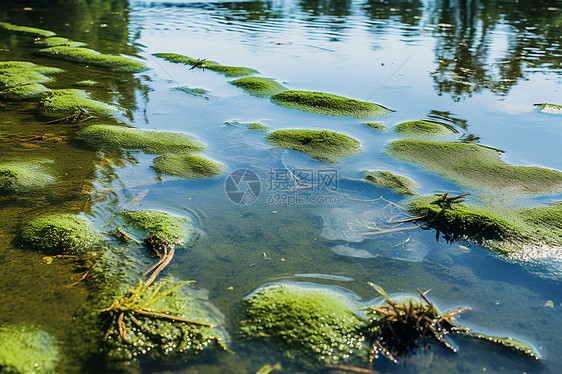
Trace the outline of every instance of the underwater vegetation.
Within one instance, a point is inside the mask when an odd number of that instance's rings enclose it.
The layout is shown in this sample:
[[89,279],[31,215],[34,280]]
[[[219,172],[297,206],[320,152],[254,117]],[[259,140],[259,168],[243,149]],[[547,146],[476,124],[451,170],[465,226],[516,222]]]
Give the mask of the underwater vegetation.
[[204,99],[209,100],[209,97],[206,95],[210,92],[208,90],[200,88],[190,88],[187,86],[180,86],[178,87],[174,87],[170,89],[172,90],[179,91],[187,93],[193,96],[203,97]]
[[363,125],[367,126],[376,130],[379,131],[383,132],[388,131],[388,128],[385,126],[379,123],[373,122],[365,122],[367,123],[363,123]]
[[415,121],[409,121],[400,123],[395,126],[395,131],[399,134],[406,137],[419,138],[426,138],[436,136],[438,137],[451,135],[459,132],[451,127],[438,122],[429,121],[425,120],[417,120]]
[[185,179],[209,177],[221,174],[224,170],[224,166],[221,164],[209,159],[197,155],[179,154],[170,154],[157,157],[153,160],[152,167],[157,173],[185,178]]
[[294,129],[290,130],[276,130],[267,135],[267,140],[278,148],[282,148],[304,152],[309,154],[316,159],[329,162],[335,162],[340,158],[358,153],[360,149],[360,143],[356,140],[346,135],[335,132],[324,130],[309,130]]
[[44,37],[50,37],[56,35],[54,32],[47,30],[31,27],[14,25],[10,23],[6,22],[0,22],[0,31],[3,30],[16,33],[20,33]]
[[147,236],[152,235],[156,235],[169,246],[180,246],[192,241],[195,235],[191,221],[187,218],[174,215],[169,213],[153,210],[140,210],[136,211],[127,211],[119,214],[127,226],[143,232]]
[[284,86],[278,83],[274,79],[259,77],[247,77],[228,82],[231,84],[241,88],[246,92],[254,96],[259,97],[266,97],[287,90]]
[[74,89],[59,89],[52,90],[42,96],[37,110],[40,116],[48,118],[58,118],[71,116],[76,112],[77,108],[88,112],[88,114],[100,117],[109,117],[114,113],[118,112],[118,108],[100,101],[89,98],[88,93],[82,90]]
[[8,162],[0,163],[0,195],[9,194],[23,194],[33,192],[54,182],[55,180],[51,175],[45,172],[44,162],[36,161],[38,162],[29,161],[25,162]]
[[19,100],[36,97],[37,92],[42,90],[46,91],[48,90],[40,84],[52,81],[52,77],[46,75],[63,72],[63,70],[57,68],[44,66],[25,61],[4,61],[0,63],[0,98],[7,99],[14,99]]
[[396,175],[388,171],[363,171],[366,172],[365,179],[371,183],[379,187],[388,188],[392,189],[400,194],[407,195],[416,195],[415,188],[420,186],[408,178],[404,176]]
[[39,83],[31,83],[29,84],[25,84],[14,87],[8,88],[0,91],[0,99],[5,100],[29,100],[41,98],[43,94],[50,91],[47,87]]
[[155,53],[154,56],[165,59],[168,61],[175,63],[182,63],[191,66],[191,69],[198,68],[211,70],[229,77],[236,77],[252,75],[258,73],[256,70],[245,67],[239,67],[223,65],[213,61],[209,61],[205,59],[196,59],[173,53]]
[[39,53],[50,57],[72,61],[87,64],[110,68],[110,70],[132,72],[141,72],[149,68],[144,64],[126,57],[113,55],[107,55],[91,49],[81,47],[61,46],[56,46],[38,50]]
[[247,127],[248,130],[254,130],[263,132],[267,132],[267,126],[264,125],[260,123],[248,123],[246,127]]

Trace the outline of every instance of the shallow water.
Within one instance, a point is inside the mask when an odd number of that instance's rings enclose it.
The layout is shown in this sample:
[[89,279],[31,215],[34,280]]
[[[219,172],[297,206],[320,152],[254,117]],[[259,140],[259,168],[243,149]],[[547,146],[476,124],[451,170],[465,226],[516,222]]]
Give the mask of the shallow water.
[[[178,1],[76,1],[64,8],[51,1],[33,1],[28,11],[15,4],[0,4],[0,21],[45,28],[106,53],[125,54],[144,59],[150,70],[132,75],[38,56],[29,36],[0,33],[0,60],[25,60],[65,69],[48,88],[67,88],[85,78],[101,82],[88,90],[98,99],[126,108],[119,120],[142,128],[188,132],[208,145],[203,154],[224,164],[228,172],[216,178],[189,181],[168,177],[159,178],[150,167],[153,157],[135,152],[98,155],[71,142],[69,137],[80,125],[43,125],[22,104],[0,103],[0,160],[50,159],[60,181],[44,195],[0,197],[0,257],[4,266],[0,276],[0,322],[34,321],[64,341],[76,309],[86,300],[88,289],[82,284],[67,289],[77,271],[71,262],[45,264],[44,255],[14,246],[12,240],[18,227],[36,214],[59,211],[81,213],[102,227],[116,211],[127,209],[157,209],[191,217],[201,233],[192,246],[177,253],[167,272],[182,279],[196,279],[198,287],[209,291],[210,301],[225,315],[234,354],[222,353],[171,366],[152,362],[132,367],[131,372],[177,373],[218,372],[247,373],[281,361],[288,372],[297,370],[277,355],[236,339],[236,328],[242,299],[259,286],[276,281],[301,281],[346,288],[366,301],[378,296],[366,283],[374,281],[390,293],[415,293],[416,289],[431,289],[431,297],[442,310],[466,305],[473,309],[459,318],[462,324],[484,333],[516,337],[535,346],[541,357],[540,363],[483,342],[455,338],[458,354],[436,346],[399,366],[377,361],[374,368],[383,372],[477,373],[485,372],[557,373],[562,363],[560,328],[562,324],[561,261],[512,262],[478,246],[437,240],[435,231],[416,229],[365,237],[371,226],[404,217],[400,195],[362,182],[362,170],[389,170],[417,181],[419,194],[466,190],[417,166],[386,156],[385,145],[400,137],[391,131],[381,133],[363,125],[361,120],[304,113],[275,106],[266,99],[256,98],[229,84],[225,76],[159,60],[152,53],[173,52],[236,66],[248,66],[292,89],[322,91],[382,104],[396,111],[376,121],[390,127],[405,120],[432,119],[447,122],[460,132],[454,137],[473,135],[479,142],[505,151],[501,158],[515,165],[535,165],[561,170],[561,116],[540,113],[532,104],[543,102],[562,104],[562,50],[560,42],[562,12],[557,1],[515,3],[498,1],[263,1],[210,2]],[[329,129],[360,139],[363,152],[332,165],[295,151],[271,150],[263,132],[247,130],[244,125],[225,126],[224,121],[261,122],[271,130],[287,128]],[[228,174],[239,169],[253,170],[261,180],[261,192],[254,204],[233,204],[224,190]],[[334,177],[338,184],[319,189],[282,192],[275,175],[286,168]],[[209,89],[208,100],[170,89],[177,86]],[[70,362],[68,372],[99,372],[99,365]],[[535,205],[561,199],[559,195],[539,197],[513,203]],[[43,142],[24,141],[28,135],[54,134]],[[554,308],[543,306],[552,299]]]

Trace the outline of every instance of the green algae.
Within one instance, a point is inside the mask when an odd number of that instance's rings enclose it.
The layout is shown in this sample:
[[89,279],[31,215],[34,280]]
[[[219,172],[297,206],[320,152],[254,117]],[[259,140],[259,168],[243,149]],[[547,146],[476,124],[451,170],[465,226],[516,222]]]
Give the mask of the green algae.
[[228,82],[231,84],[241,88],[246,92],[254,96],[259,97],[267,97],[280,92],[288,89],[274,80],[273,79],[260,77],[246,77]]
[[43,171],[43,162],[31,162],[12,162],[0,163],[0,195],[9,194],[21,194],[35,192],[36,190],[47,186],[55,181],[53,177]]
[[91,80],[84,80],[74,83],[78,86],[93,86],[98,84],[98,82]]
[[126,57],[114,55],[107,55],[91,49],[81,47],[58,46],[41,49],[37,52],[50,57],[97,66],[106,67],[116,71],[139,72],[149,69],[146,65]]
[[415,188],[420,186],[406,177],[394,174],[389,171],[365,171],[366,173],[365,179],[371,183],[379,187],[388,188],[392,189],[398,193],[404,195],[416,195]]
[[306,130],[294,129],[292,130],[278,130],[271,133],[267,136],[267,140],[272,143],[278,148],[284,148],[304,152],[319,160],[331,162],[335,162],[340,158],[355,154],[360,151],[360,143],[356,140],[346,135],[335,132],[324,130]]
[[388,131],[388,128],[385,126],[379,123],[373,122],[367,122],[362,124],[364,124],[364,125],[374,129],[378,131],[384,132]]
[[59,346],[55,338],[46,332],[33,325],[15,324],[4,324],[0,326],[0,373],[12,374],[47,373],[55,373],[57,364],[59,360]]
[[202,151],[205,145],[195,140],[193,136],[182,133],[166,132],[145,130],[109,125],[93,125],[77,131],[75,139],[97,149],[104,150],[112,150],[121,149],[140,150],[148,154],[181,153],[186,153]]
[[91,226],[89,222],[82,218],[73,214],[58,213],[39,216],[33,219],[23,226],[19,233],[18,241],[24,246],[28,246],[35,249],[52,253],[65,254],[74,254],[83,253],[92,250],[101,240],[101,236]]
[[529,194],[552,194],[562,191],[562,173],[554,170],[537,167],[521,166],[513,166],[501,160],[499,151],[486,147],[472,144],[429,141],[425,140],[405,139],[392,142],[388,147],[388,151],[391,155],[407,161],[419,164],[438,174],[469,188],[483,190],[490,193],[506,193],[522,195]]
[[400,123],[395,126],[395,131],[399,134],[406,137],[420,138],[448,136],[458,132],[452,128],[441,123],[437,122],[422,120],[417,120],[415,121],[409,121]]
[[164,212],[153,210],[139,210],[137,211],[128,211],[120,213],[119,215],[127,225],[142,232],[146,236],[154,235],[158,236],[170,245],[183,245],[189,242],[194,238],[195,234],[191,221],[187,218],[174,215]]
[[50,91],[47,87],[39,83],[31,83],[5,89],[0,91],[0,100],[12,100],[16,101],[25,100],[30,100],[37,99],[43,96],[43,94]]
[[181,86],[177,87],[174,87],[170,89],[172,90],[179,91],[187,93],[193,96],[199,97],[203,97],[205,100],[209,100],[209,97],[206,95],[210,92],[208,90],[200,88],[190,88],[187,86]]
[[50,37],[56,35],[54,32],[47,30],[31,27],[14,25],[10,23],[4,22],[0,22],[0,30],[5,30],[11,32],[20,33],[38,36],[46,37]]
[[223,65],[213,61],[208,61],[204,59],[195,59],[183,55],[172,53],[155,53],[154,56],[165,59],[168,61],[175,63],[180,63],[192,66],[192,68],[198,68],[211,70],[222,74],[228,77],[236,77],[252,75],[259,72],[254,69],[243,67],[239,67]]
[[5,61],[0,63],[0,89],[13,88],[24,85],[50,82],[53,79],[45,74],[52,74],[62,72],[64,70],[56,68],[44,66],[25,61]]
[[86,45],[86,43],[69,40],[69,39],[61,37],[49,37],[44,39],[36,40],[35,43],[36,44],[49,47],[63,46],[74,47],[81,47]]
[[308,112],[334,116],[350,116],[354,118],[372,118],[382,116],[388,114],[388,109],[374,103],[366,102],[326,93],[290,90],[277,93],[271,97],[271,101],[280,106],[292,109],[296,109]]
[[197,155],[181,154],[170,154],[157,157],[153,161],[153,168],[157,173],[185,178],[185,179],[209,177],[221,174],[224,170],[224,166],[221,164],[209,159]]
[[263,132],[265,132],[267,131],[267,127],[264,125],[260,123],[248,123],[246,127],[250,130],[255,130]]
[[100,101],[89,98],[87,92],[79,89],[58,89],[50,91],[43,96],[38,107],[38,114],[43,117],[57,119],[69,116],[75,113],[78,108],[84,109],[91,115],[99,117],[109,117],[118,111],[118,108]]
[[538,107],[539,107],[541,112],[551,114],[562,114],[562,105],[553,104],[549,103],[541,103],[537,104],[533,104]]

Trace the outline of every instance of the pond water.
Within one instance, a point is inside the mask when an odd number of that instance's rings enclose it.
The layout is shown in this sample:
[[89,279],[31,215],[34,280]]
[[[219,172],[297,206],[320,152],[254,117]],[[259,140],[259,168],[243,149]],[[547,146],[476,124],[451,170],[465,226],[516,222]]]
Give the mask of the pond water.
[[[206,144],[204,155],[225,164],[227,171],[219,177],[189,180],[157,176],[151,167],[153,156],[137,152],[102,154],[77,146],[68,137],[82,125],[42,124],[24,104],[0,103],[0,161],[49,159],[60,181],[44,194],[0,197],[0,260],[0,322],[36,322],[64,343],[77,309],[89,297],[86,283],[66,288],[78,271],[72,262],[56,261],[47,265],[42,254],[13,244],[16,229],[36,215],[51,212],[81,213],[101,228],[115,212],[126,209],[156,209],[190,217],[199,229],[199,237],[189,248],[178,250],[166,272],[183,279],[193,279],[226,318],[232,352],[213,354],[178,364],[145,361],[126,370],[136,373],[250,373],[280,361],[288,372],[304,371],[276,353],[240,340],[236,333],[243,298],[261,285],[279,281],[300,281],[345,288],[366,301],[378,295],[367,283],[376,282],[391,294],[425,290],[442,310],[466,305],[473,310],[460,316],[461,324],[490,335],[515,337],[532,345],[542,357],[539,362],[484,342],[455,338],[458,354],[436,346],[397,366],[379,359],[373,368],[382,372],[475,373],[558,373],[562,364],[562,272],[561,259],[513,261],[472,243],[447,243],[433,230],[411,229],[367,236],[373,225],[406,217],[402,196],[364,182],[362,170],[390,170],[417,182],[419,195],[472,192],[421,167],[387,156],[386,145],[401,137],[393,131],[378,132],[349,117],[331,117],[274,106],[268,99],[253,97],[227,82],[231,79],[208,70],[194,69],[153,57],[152,53],[171,52],[230,65],[250,67],[292,89],[325,92],[378,103],[395,111],[376,121],[390,128],[400,122],[421,119],[439,120],[456,128],[459,137],[502,150],[503,161],[562,170],[562,116],[540,113],[533,103],[562,103],[562,9],[558,1],[426,0],[346,0],[224,1],[26,1],[26,6],[5,0],[0,6],[0,21],[46,29],[105,53],[130,55],[143,60],[151,69],[138,74],[122,73],[39,56],[30,36],[0,33],[0,60],[24,60],[65,69],[48,87],[65,89],[86,78],[100,83],[87,89],[95,98],[126,108],[117,120],[140,128],[187,132]],[[320,162],[303,153],[271,148],[263,132],[246,129],[245,123],[262,122],[269,130],[300,128],[338,131],[361,141],[362,152],[334,163]],[[224,190],[229,174],[241,168],[256,173],[262,186],[256,202],[238,205]],[[279,175],[288,169],[331,183],[324,189],[283,190]],[[102,361],[67,358],[66,372],[100,373]],[[512,204],[535,206],[559,200],[560,194],[523,199],[513,198]],[[209,90],[205,97],[170,89],[179,86]],[[50,134],[43,142],[26,141],[30,136]]]

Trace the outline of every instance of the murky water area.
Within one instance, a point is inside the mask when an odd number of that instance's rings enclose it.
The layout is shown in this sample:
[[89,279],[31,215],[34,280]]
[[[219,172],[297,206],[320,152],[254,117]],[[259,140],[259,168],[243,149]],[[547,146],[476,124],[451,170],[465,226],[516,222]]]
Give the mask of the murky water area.
[[[259,286],[276,281],[309,282],[348,289],[366,302],[378,295],[366,282],[378,283],[389,293],[415,293],[417,288],[427,290],[440,309],[465,306],[473,309],[459,318],[463,325],[494,336],[513,336],[534,346],[542,358],[538,362],[486,342],[454,337],[458,353],[436,346],[397,366],[379,359],[373,368],[386,373],[558,373],[562,364],[562,282],[562,261],[513,262],[475,244],[448,243],[432,230],[415,229],[365,236],[378,221],[406,218],[402,196],[364,182],[362,170],[390,170],[418,182],[418,194],[471,192],[418,166],[387,156],[386,145],[400,137],[392,131],[378,132],[349,117],[330,117],[282,108],[243,92],[222,75],[155,58],[152,53],[172,52],[229,65],[250,67],[292,89],[320,91],[381,104],[395,111],[377,121],[388,127],[407,120],[430,119],[445,122],[458,130],[454,140],[463,138],[505,151],[501,158],[510,163],[562,170],[562,116],[542,113],[532,104],[546,102],[562,104],[562,52],[561,41],[562,9],[558,1],[438,1],[312,0],[208,2],[190,1],[30,1],[29,10],[17,2],[3,1],[0,7],[0,21],[54,30],[59,36],[88,43],[89,47],[106,53],[130,55],[143,60],[151,69],[138,74],[118,73],[37,55],[31,36],[0,33],[0,60],[24,60],[65,69],[48,87],[65,89],[86,78],[101,83],[86,89],[96,98],[125,108],[119,121],[141,128],[187,132],[206,144],[204,155],[225,164],[227,172],[215,178],[191,180],[157,176],[150,166],[154,157],[138,152],[100,154],[77,145],[69,138],[82,124],[42,124],[24,104],[0,103],[0,160],[48,160],[59,181],[44,194],[0,197],[0,299],[0,322],[35,322],[64,342],[77,308],[85,302],[89,288],[83,283],[67,288],[79,270],[71,261],[44,262],[43,254],[13,245],[16,229],[36,215],[49,212],[81,213],[101,228],[115,212],[127,209],[156,209],[191,217],[200,234],[191,247],[179,250],[166,271],[180,279],[196,279],[198,288],[208,290],[210,300],[225,316],[232,352],[208,355],[182,364],[143,363],[127,370],[145,373],[253,373],[265,365],[282,361],[288,372],[303,371],[276,354],[238,339],[236,332],[243,298]],[[361,141],[362,152],[332,164],[315,160],[305,153],[271,148],[263,132],[248,130],[243,123],[261,122],[271,130],[290,128],[323,129],[344,133]],[[224,189],[228,174],[241,168],[257,174],[262,185],[256,202],[237,205]],[[324,189],[285,190],[275,174],[286,169],[301,171],[331,183]],[[100,363],[70,362],[70,372],[99,372]],[[559,195],[512,201],[530,206],[561,200]],[[178,86],[207,89],[207,98],[171,89]],[[43,141],[29,141],[30,136],[49,134]]]

